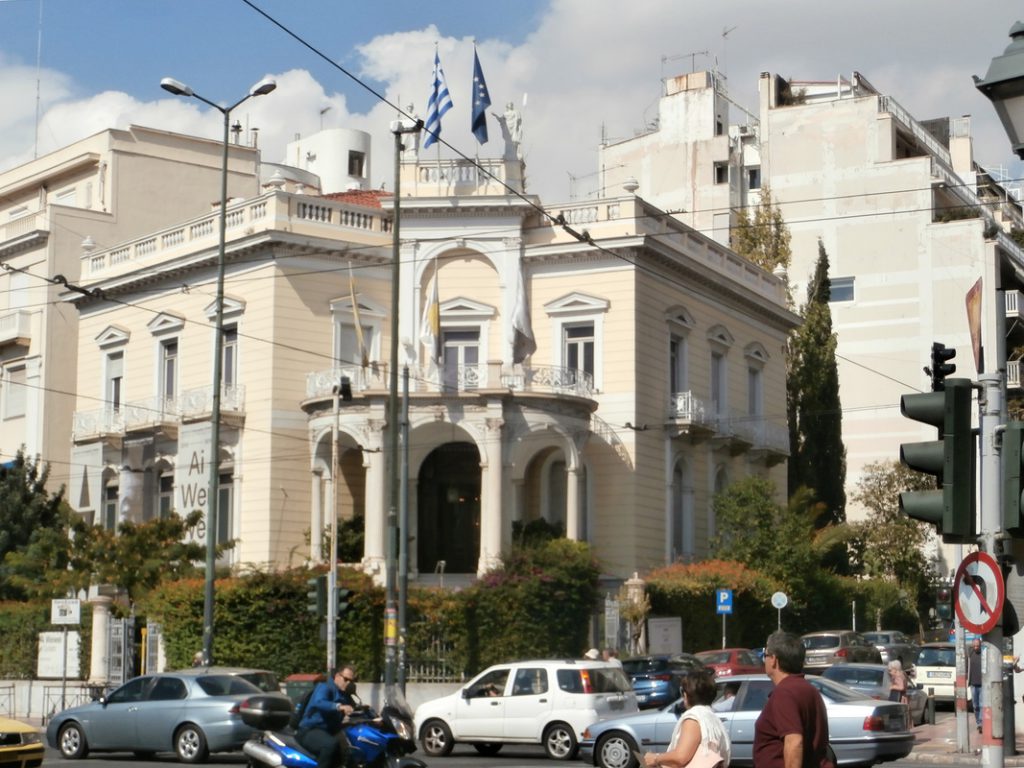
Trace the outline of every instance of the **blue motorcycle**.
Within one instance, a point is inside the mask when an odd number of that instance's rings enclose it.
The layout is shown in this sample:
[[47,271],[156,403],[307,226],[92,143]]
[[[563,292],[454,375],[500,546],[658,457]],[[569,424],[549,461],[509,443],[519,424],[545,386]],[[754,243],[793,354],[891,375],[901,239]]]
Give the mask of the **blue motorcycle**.
[[[385,704],[379,714],[369,707],[360,705],[347,720],[344,728],[350,747],[347,768],[428,768],[424,762],[409,755],[416,750],[411,710],[397,686],[389,686],[385,693]],[[243,746],[243,752],[249,759],[249,768],[317,768],[316,758],[309,754],[285,728],[292,712],[269,711],[260,704],[256,696],[241,707],[242,720],[248,725],[261,730],[253,735]]]

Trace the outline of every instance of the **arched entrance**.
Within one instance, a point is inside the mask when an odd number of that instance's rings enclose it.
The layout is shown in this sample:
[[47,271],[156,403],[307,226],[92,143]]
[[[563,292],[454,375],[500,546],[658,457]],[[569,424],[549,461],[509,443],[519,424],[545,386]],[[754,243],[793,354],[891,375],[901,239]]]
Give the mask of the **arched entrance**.
[[480,549],[479,529],[480,523],[480,457],[476,446],[467,442],[452,442],[439,447],[431,452],[422,463],[418,474],[417,503],[418,514],[417,537],[417,566],[422,573],[436,570],[439,562],[444,561],[444,571],[448,573],[476,573]]

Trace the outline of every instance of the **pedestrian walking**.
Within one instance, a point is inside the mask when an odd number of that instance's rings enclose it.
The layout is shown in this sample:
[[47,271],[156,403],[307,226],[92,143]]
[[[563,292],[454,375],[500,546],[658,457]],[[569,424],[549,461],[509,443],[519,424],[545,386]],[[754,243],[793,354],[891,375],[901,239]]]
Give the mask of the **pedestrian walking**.
[[753,756],[754,768],[835,768],[829,743],[828,723],[825,705],[817,689],[807,682],[802,673],[806,650],[798,636],[780,630],[770,635],[766,644],[764,658],[765,671],[774,687],[755,725]]

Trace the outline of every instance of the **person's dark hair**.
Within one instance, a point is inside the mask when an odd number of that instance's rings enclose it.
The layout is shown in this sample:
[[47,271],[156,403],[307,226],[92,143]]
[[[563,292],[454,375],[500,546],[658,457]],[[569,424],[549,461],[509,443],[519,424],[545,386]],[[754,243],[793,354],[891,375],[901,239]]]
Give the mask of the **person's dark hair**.
[[769,635],[765,648],[765,656],[774,656],[783,672],[790,674],[797,674],[802,672],[805,658],[805,648],[800,638],[791,633],[780,630]]
[[688,706],[709,705],[714,701],[716,694],[715,674],[713,669],[707,668],[701,668],[688,671],[681,683],[682,692],[687,696]]

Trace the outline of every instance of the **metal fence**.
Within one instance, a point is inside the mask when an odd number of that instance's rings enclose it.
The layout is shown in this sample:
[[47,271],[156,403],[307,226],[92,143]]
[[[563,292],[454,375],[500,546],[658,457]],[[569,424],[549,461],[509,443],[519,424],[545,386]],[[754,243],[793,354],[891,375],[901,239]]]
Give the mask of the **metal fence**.
[[0,686],[0,713],[4,714],[10,717],[14,717],[14,684]]
[[43,686],[43,715],[44,723],[52,715],[67,708],[90,702],[94,696],[102,694],[102,690],[98,690],[94,687],[83,685],[77,683],[73,685],[59,685]]

